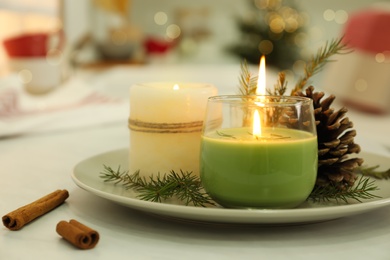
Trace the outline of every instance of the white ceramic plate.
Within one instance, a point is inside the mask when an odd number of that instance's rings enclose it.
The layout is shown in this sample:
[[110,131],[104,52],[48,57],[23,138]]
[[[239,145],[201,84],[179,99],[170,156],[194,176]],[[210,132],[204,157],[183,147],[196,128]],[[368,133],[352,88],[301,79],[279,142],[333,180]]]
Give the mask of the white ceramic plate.
[[[130,190],[126,190],[121,184],[105,183],[100,177],[100,172],[104,171],[103,164],[116,169],[119,165],[123,171],[128,168],[128,149],[122,149],[109,152],[92,157],[82,161],[75,166],[72,175],[73,181],[80,187],[96,195],[125,206],[145,212],[184,221],[208,223],[251,224],[262,224],[269,225],[310,223],[330,220],[359,214],[390,205],[390,180],[376,180],[376,185],[381,189],[374,193],[382,198],[377,199],[367,200],[361,203],[357,202],[352,202],[351,204],[333,205],[318,203],[312,203],[306,202],[298,208],[290,209],[277,209],[273,210],[269,209],[250,210],[240,209],[229,209],[214,207],[206,208],[180,205],[178,204],[150,202],[137,199],[135,193]],[[390,162],[388,157],[369,153],[362,153],[358,156],[365,159],[365,164],[371,166],[380,165],[382,170],[390,168]]]

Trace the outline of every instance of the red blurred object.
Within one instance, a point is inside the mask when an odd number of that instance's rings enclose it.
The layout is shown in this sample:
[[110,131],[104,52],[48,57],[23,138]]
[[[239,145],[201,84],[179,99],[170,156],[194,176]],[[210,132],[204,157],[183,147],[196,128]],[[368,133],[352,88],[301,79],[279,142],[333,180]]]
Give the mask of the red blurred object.
[[147,53],[157,53],[162,54],[166,52],[170,49],[175,45],[175,42],[173,41],[168,41],[164,39],[160,39],[151,37],[149,37],[144,43]]
[[390,64],[389,60],[390,42],[390,9],[384,6],[386,5],[361,10],[350,15],[349,19],[344,28],[344,33],[343,42],[353,49],[353,52],[347,55],[339,55],[336,62],[329,65],[328,75],[324,77],[327,81],[323,84],[327,90],[338,96],[338,98],[348,107],[369,113],[382,114],[390,113]]
[[344,42],[351,47],[362,50],[367,52],[376,53],[382,52],[390,50],[390,12],[385,10],[373,9],[371,10],[366,10],[362,11],[352,14],[346,25],[344,35]]
[[[40,33],[33,33],[23,34],[8,38],[3,41],[3,44],[7,53],[9,57],[39,57],[46,56],[47,52],[52,48],[61,49],[63,41],[63,32],[55,33],[50,33],[42,32]],[[54,46],[51,46],[53,37],[58,37],[57,41]]]

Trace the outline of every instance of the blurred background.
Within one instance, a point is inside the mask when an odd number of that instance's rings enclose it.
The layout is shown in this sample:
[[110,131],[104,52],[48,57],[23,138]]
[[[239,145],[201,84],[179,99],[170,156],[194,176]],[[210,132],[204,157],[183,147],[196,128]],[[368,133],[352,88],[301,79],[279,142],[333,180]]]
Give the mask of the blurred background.
[[[52,0],[0,0],[0,41],[15,35],[32,32],[64,30],[66,40],[66,49],[69,59],[77,65],[92,65],[101,61],[134,62],[140,63],[155,62],[186,63],[217,63],[236,62],[241,55],[251,61],[258,61],[256,54],[258,48],[268,55],[272,48],[281,54],[268,62],[283,67],[290,67],[292,60],[309,55],[326,41],[335,37],[339,37],[351,13],[384,1],[366,0],[330,0],[326,1],[316,0],[285,1],[277,0],[216,0],[212,1],[204,0],[193,1],[187,0],[92,0],[74,1]],[[7,56],[2,45],[0,51],[0,71],[5,72]],[[272,28],[273,36],[267,35],[267,26]]]
[[[91,0],[75,1],[53,0],[0,0],[0,47],[0,75],[6,75],[16,70],[27,81],[31,78],[31,74],[39,74],[33,69],[47,65],[35,60],[33,64],[25,58],[38,57],[60,70],[61,75],[52,76],[52,82],[56,81],[73,71],[86,68],[106,68],[117,65],[178,64],[239,64],[244,58],[251,64],[258,64],[260,55],[267,54],[267,66],[280,70],[285,70],[291,78],[303,70],[307,60],[326,42],[344,35],[349,22],[359,20],[362,24],[354,23],[351,34],[358,38],[383,43],[379,48],[372,48],[365,43],[358,43],[375,54],[368,57],[357,56],[359,60],[340,61],[339,66],[343,68],[365,62],[365,58],[374,58],[375,64],[381,63],[381,70],[387,71],[389,59],[387,41],[390,26],[388,1],[364,0],[302,0],[298,1],[268,0],[196,0]],[[347,79],[335,82],[320,82],[338,89],[337,84],[352,85],[353,91],[361,92],[367,89],[369,79],[356,85],[356,76],[349,74]],[[360,13],[373,9],[378,10],[382,14],[364,20],[359,18]],[[385,89],[390,80],[386,78],[382,80]],[[366,28],[362,35],[356,36],[360,28]],[[336,66],[331,78],[338,78]],[[46,92],[43,87],[36,92]],[[30,50],[25,46],[36,46]],[[352,83],[348,82],[349,78],[354,78]],[[54,71],[46,74],[55,75]],[[37,81],[37,85],[45,84]],[[372,78],[378,78],[375,74]]]

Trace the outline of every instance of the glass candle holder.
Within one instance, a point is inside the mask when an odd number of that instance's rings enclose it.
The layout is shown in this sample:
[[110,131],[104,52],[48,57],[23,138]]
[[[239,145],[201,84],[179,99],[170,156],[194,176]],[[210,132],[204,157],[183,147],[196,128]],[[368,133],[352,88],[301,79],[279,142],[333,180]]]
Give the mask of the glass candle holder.
[[205,119],[201,139],[200,166],[200,175],[203,186],[207,192],[216,202],[225,207],[234,208],[294,208],[306,200],[310,194],[316,181],[318,156],[317,139],[312,100],[304,97],[282,96],[216,96],[208,99]]

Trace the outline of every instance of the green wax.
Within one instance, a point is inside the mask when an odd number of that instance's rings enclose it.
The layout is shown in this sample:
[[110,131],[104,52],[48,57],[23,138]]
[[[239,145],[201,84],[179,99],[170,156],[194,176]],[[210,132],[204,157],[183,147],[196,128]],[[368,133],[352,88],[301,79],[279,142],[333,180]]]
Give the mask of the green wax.
[[296,130],[279,128],[275,129],[263,129],[262,137],[256,139],[250,133],[252,129],[244,128],[234,128],[230,129],[223,129],[203,135],[201,143],[200,174],[203,186],[212,198],[223,206],[237,208],[290,208],[295,207],[306,200],[313,188],[316,180],[318,155],[317,138],[312,133]]

